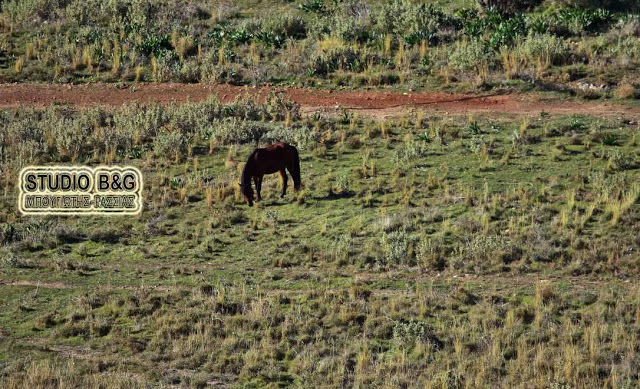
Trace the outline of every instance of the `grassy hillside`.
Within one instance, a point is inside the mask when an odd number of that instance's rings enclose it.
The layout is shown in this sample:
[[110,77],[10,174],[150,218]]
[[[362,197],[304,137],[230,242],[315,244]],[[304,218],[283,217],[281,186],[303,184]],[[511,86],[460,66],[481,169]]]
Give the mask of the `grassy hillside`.
[[[340,117],[300,116],[298,107],[275,95],[263,104],[244,99],[226,106],[214,100],[171,107],[134,105],[112,110],[51,107],[44,110],[2,110],[0,232],[0,295],[0,386],[62,386],[143,387],[155,385],[197,387],[213,386],[396,387],[636,387],[639,383],[640,290],[637,284],[640,243],[638,236],[640,164],[637,123],[625,118],[564,117],[542,113],[533,117],[482,115],[476,117],[430,116],[419,110],[378,122],[345,111]],[[15,212],[17,171],[26,164],[85,163],[118,163],[138,166],[145,175],[145,210],[140,217],[19,217]],[[250,209],[242,202],[236,185],[243,162],[254,146],[277,140],[289,141],[300,149],[304,190],[280,200],[276,176],[266,176],[262,202]]]
[[640,24],[637,1],[486,1],[481,3],[506,4],[502,7],[480,7],[475,1],[438,1],[421,3],[404,0],[385,2],[311,0],[274,2],[223,2],[204,0],[167,1],[135,0],[86,1],[36,0],[5,0],[2,6],[0,42],[0,81],[82,82],[206,82],[259,85],[272,84],[324,87],[362,87],[391,86],[403,89],[490,89],[557,90],[592,98],[608,97],[633,98],[638,96],[638,59],[640,55]]

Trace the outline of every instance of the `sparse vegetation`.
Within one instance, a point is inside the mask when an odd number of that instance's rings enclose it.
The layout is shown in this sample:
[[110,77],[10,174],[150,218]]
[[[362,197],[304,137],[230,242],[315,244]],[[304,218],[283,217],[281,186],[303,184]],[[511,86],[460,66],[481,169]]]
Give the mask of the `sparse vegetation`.
[[636,95],[630,87],[639,83],[635,70],[640,56],[640,39],[637,4],[633,1],[599,2],[586,6],[578,2],[532,1],[460,1],[443,8],[433,3],[419,4],[406,0],[377,3],[360,0],[333,2],[322,0],[261,4],[250,2],[212,4],[209,0],[189,0],[182,4],[169,1],[93,1],[6,0],[2,3],[3,29],[0,50],[0,81],[91,82],[136,82],[143,81],[211,82],[247,85],[281,84],[299,86],[366,86],[395,85],[403,89],[434,88],[455,88],[461,90],[496,88],[513,88],[564,91],[589,98],[612,97],[628,98]]
[[[118,109],[50,107],[43,110],[6,109],[1,112],[0,155],[3,176],[0,207],[0,238],[2,286],[0,381],[4,387],[31,385],[102,385],[116,387],[160,385],[204,386],[213,382],[238,386],[291,385],[297,382],[329,386],[398,384],[410,386],[508,386],[546,381],[557,385],[631,387],[637,384],[638,287],[631,280],[638,267],[637,222],[639,207],[637,124],[579,116],[544,115],[516,120],[484,115],[470,117],[402,116],[378,122],[346,112],[337,117],[301,116],[296,105],[274,95],[265,104],[247,99],[224,105],[215,100],[178,106],[130,105]],[[139,218],[22,218],[15,215],[15,178],[22,165],[74,161],[87,164],[124,163],[141,167],[145,178],[145,210]],[[255,209],[243,204],[236,185],[244,156],[257,144],[284,139],[300,145],[305,192],[279,200],[276,179],[265,177],[263,200]],[[573,141],[575,133],[590,139],[591,145]]]
[[[49,106],[0,108],[0,388],[294,387],[473,388],[497,387],[632,388],[640,386],[640,238],[640,155],[636,109],[639,92],[640,24],[637,1],[549,0],[410,1],[304,0],[277,2],[186,0],[0,0],[0,82],[107,82],[133,96],[143,82],[226,83],[237,85],[282,85],[327,88],[369,88],[476,90],[506,89],[547,90],[589,98],[618,98],[616,115],[558,114],[563,111],[499,114],[488,111],[466,115],[416,106],[378,117],[340,106],[309,113],[284,95],[256,87],[232,102],[227,96],[180,104],[137,103],[105,107],[77,107],[57,101]],[[27,165],[134,165],[144,173],[144,211],[137,217],[20,216],[16,210],[19,171]],[[252,148],[278,141],[290,142],[300,150],[303,189],[281,199],[278,175],[265,175],[261,201],[247,208],[237,182]]]

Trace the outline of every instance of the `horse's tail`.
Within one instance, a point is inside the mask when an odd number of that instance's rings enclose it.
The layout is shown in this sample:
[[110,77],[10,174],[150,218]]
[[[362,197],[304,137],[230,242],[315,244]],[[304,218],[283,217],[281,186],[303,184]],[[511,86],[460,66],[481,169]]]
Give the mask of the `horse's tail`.
[[294,183],[294,189],[298,192],[301,188],[301,184],[300,163],[299,154],[297,149],[295,147],[291,146],[293,151],[293,161],[290,172],[292,176]]

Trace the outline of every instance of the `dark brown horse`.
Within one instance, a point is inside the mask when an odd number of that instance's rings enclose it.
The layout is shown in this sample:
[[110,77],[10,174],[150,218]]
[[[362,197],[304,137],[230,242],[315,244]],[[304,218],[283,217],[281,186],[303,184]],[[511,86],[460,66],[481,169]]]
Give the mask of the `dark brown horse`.
[[281,198],[285,196],[287,187],[288,178],[285,169],[289,171],[294,181],[294,188],[296,191],[300,190],[301,185],[299,155],[296,148],[286,143],[275,143],[265,148],[256,148],[249,157],[242,172],[240,186],[243,195],[249,206],[253,206],[254,194],[251,184],[252,178],[255,184],[257,193],[257,200],[261,201],[261,186],[264,175],[279,172],[283,182]]

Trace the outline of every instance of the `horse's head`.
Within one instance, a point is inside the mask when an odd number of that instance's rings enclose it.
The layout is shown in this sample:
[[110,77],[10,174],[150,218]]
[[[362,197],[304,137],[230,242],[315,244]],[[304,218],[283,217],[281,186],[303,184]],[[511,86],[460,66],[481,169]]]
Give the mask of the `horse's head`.
[[239,183],[242,195],[249,206],[253,206],[254,194],[253,190],[251,186],[250,182],[247,184]]

